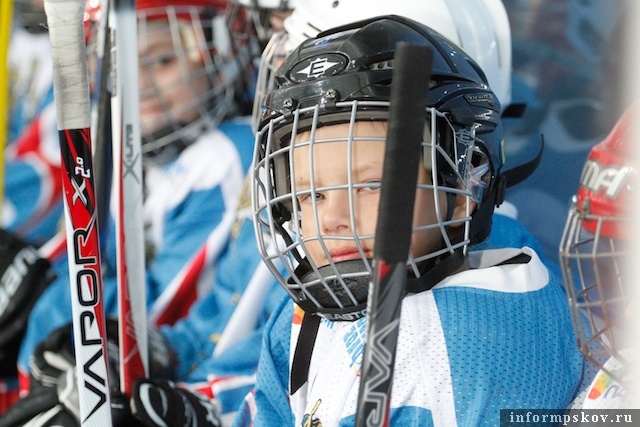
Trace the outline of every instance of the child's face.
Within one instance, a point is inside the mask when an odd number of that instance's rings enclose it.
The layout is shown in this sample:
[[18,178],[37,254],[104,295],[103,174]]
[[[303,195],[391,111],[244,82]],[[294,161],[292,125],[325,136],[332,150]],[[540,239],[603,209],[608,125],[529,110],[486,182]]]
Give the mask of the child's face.
[[180,30],[181,48],[175,48],[167,20],[148,21],[145,27],[144,36],[139,38],[139,61],[140,67],[139,80],[142,135],[148,135],[172,122],[187,124],[198,118],[200,102],[197,96],[203,96],[210,88],[209,80],[204,69],[201,56],[197,48],[194,32],[184,27]]
[[[348,144],[346,140],[350,124],[331,125],[316,129],[315,141],[337,138],[337,142],[317,143],[311,154],[309,146],[297,146],[309,140],[310,132],[298,134],[294,151],[295,184],[297,192],[309,190],[311,181],[310,155],[313,154],[313,179],[316,191],[314,195],[301,195],[297,197],[301,212],[301,231],[310,257],[318,267],[327,265],[329,256],[336,262],[362,258],[353,236],[358,237],[367,258],[373,257],[374,241],[380,195],[379,183],[382,179],[385,146],[384,141],[387,131],[387,122],[355,122],[354,137],[371,137],[353,142],[352,150],[353,164],[348,165]],[[413,226],[437,223],[433,190],[417,189]],[[442,239],[440,229],[435,228],[416,232],[412,236],[411,250],[415,257],[432,252],[440,247]],[[370,187],[353,188],[353,219],[351,215],[348,189],[330,189],[326,187],[347,185],[350,171],[353,185],[371,183]],[[421,162],[419,172],[419,183],[431,184],[430,172],[425,170]],[[441,194],[440,205],[446,208],[445,197]],[[322,237],[327,252],[323,247],[317,237]],[[316,200],[315,213],[312,198]]]

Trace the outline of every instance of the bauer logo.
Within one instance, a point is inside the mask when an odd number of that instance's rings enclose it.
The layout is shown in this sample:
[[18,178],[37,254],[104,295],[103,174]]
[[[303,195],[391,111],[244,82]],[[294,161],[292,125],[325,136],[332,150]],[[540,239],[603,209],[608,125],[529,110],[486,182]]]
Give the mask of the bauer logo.
[[30,247],[25,247],[18,252],[0,279],[0,317],[4,316],[6,309],[12,310],[10,306],[15,295],[23,281],[29,272],[29,268],[35,264],[39,258],[36,250]]
[[343,70],[346,66],[347,62],[346,58],[341,55],[335,54],[329,54],[305,59],[294,66],[290,72],[290,79],[296,82],[304,82],[337,74]]

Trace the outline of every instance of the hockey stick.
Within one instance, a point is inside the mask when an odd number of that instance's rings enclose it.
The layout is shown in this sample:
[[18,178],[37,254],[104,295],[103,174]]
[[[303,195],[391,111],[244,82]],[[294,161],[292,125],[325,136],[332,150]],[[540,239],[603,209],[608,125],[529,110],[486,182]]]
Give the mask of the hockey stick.
[[65,219],[67,234],[69,267],[78,392],[82,426],[100,426],[111,425],[109,382],[107,366],[106,329],[103,304],[100,250],[96,213],[90,130],[90,106],[83,22],[84,0],[45,0],[44,4],[48,22],[52,53],[54,93],[62,159]]
[[12,7],[13,1],[2,1],[0,5],[0,207],[4,197],[4,162],[4,152],[7,145],[9,136],[8,119],[10,112],[8,91],[9,85],[9,65],[8,54],[11,36],[11,27]]
[[373,275],[369,290],[367,309],[367,329],[356,415],[356,426],[387,426],[389,422],[392,381],[400,319],[401,303],[404,295],[407,272],[406,265],[410,247],[418,168],[424,131],[426,98],[430,76],[433,52],[429,46],[398,43],[395,54],[390,99],[389,124],[385,153],[374,253]]
[[113,164],[111,122],[111,92],[109,88],[110,53],[110,40],[108,23],[110,0],[100,0],[100,20],[96,35],[96,63],[92,109],[92,139],[94,143],[94,157],[96,176],[96,195],[99,202],[97,215],[100,227],[99,231],[103,253],[106,246],[109,215]]
[[138,78],[137,22],[135,0],[115,0],[110,9],[109,23],[111,31],[112,95],[111,101],[113,148],[113,169],[115,190],[116,234],[118,289],[118,308],[120,351],[120,388],[125,395],[130,397],[135,379],[148,376],[148,358],[145,279],[142,164]]

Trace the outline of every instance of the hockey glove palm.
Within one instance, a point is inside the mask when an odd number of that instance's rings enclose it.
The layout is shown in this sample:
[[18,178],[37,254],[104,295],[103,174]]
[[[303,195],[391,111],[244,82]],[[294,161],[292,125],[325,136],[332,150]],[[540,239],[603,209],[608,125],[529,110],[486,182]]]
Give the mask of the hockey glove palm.
[[143,426],[156,427],[194,427],[211,426],[220,427],[219,411],[216,405],[205,396],[193,391],[178,387],[174,382],[167,380],[145,380],[136,382],[131,400],[131,408],[134,417],[142,422]]

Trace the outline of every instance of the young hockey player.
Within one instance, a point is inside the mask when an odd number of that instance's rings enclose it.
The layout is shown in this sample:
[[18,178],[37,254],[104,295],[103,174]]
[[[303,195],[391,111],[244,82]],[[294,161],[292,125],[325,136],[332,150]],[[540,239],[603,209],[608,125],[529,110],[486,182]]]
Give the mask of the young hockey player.
[[[303,41],[333,27],[360,20],[388,14],[394,14],[408,17],[429,26],[458,46],[477,62],[486,76],[490,86],[499,99],[504,117],[507,106],[511,104],[512,71],[511,60],[511,35],[509,19],[501,0],[457,0],[453,1],[431,0],[416,2],[409,0],[399,0],[392,2],[381,0],[368,1],[356,0],[345,0],[338,2],[327,0],[297,0],[292,14],[284,20],[284,30],[274,35],[263,52],[256,85],[256,95],[253,108],[252,129],[257,130],[263,107],[262,102],[266,93],[274,87],[275,72],[289,53]],[[501,247],[519,245],[525,240],[520,240],[527,232],[517,220],[517,208],[506,200],[496,211],[493,219],[494,225],[500,231],[492,234],[493,238],[477,247]],[[544,263],[560,278],[559,266],[543,254],[541,245],[532,238],[528,242],[543,259]]]
[[[630,271],[635,261],[633,247],[635,235],[633,201],[638,184],[638,159],[633,142],[638,136],[638,104],[626,111],[606,138],[592,148],[584,166],[579,185],[567,218],[566,226],[560,244],[560,261],[579,347],[585,357],[601,369],[587,391],[581,407],[591,409],[627,409],[640,407],[640,399],[632,394],[627,386],[637,377],[638,361],[637,343],[633,341],[634,328],[638,327],[638,290]],[[581,317],[586,314],[588,321],[586,325]]]
[[[250,161],[253,136],[247,123],[226,119],[235,113],[234,98],[235,86],[241,73],[242,54],[234,50],[224,14],[225,2],[178,2],[152,1],[138,3],[140,74],[140,103],[145,194],[144,213],[147,259],[147,300],[151,304],[215,229],[226,240],[229,235],[245,171]],[[45,292],[32,311],[19,362],[21,368],[26,369],[34,346],[57,327],[70,321],[70,297],[68,276],[60,276]],[[106,313],[116,313],[115,258],[115,237],[110,237],[102,259],[107,262],[104,292]]]
[[[391,400],[391,425],[499,425],[500,408],[564,408],[571,402],[581,382],[583,359],[573,342],[568,309],[562,288],[529,247],[467,252],[468,246],[486,240],[491,228],[491,216],[504,191],[500,105],[475,62],[438,33],[407,18],[381,17],[325,32],[301,45],[288,56],[276,75],[277,87],[266,98],[254,161],[254,219],[262,257],[293,300],[284,303],[267,324],[254,395],[254,426],[351,425],[354,421],[366,322],[364,315],[370,278],[385,139],[393,56],[396,43],[403,41],[431,46],[434,52],[433,72],[427,97],[427,127],[416,195],[407,292],[403,302]],[[274,254],[267,249],[273,237],[277,236]]]

